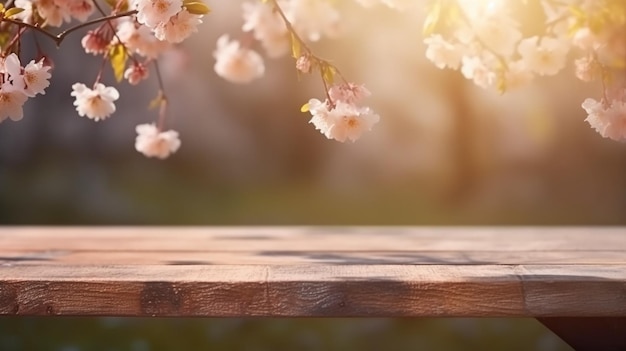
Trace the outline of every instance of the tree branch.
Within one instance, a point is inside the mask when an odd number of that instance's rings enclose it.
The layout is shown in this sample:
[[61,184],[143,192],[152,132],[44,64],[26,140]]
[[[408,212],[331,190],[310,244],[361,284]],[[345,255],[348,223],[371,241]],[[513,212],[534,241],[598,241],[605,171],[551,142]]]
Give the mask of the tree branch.
[[5,21],[16,25],[20,27],[26,27],[36,31],[44,35],[53,40],[58,48],[66,36],[75,31],[88,26],[102,22],[107,21],[118,18],[123,17],[129,16],[137,13],[137,10],[132,10],[113,15],[106,16],[82,23],[73,27],[67,29],[56,35],[49,32],[40,26],[15,20],[10,18],[2,18],[1,21]]

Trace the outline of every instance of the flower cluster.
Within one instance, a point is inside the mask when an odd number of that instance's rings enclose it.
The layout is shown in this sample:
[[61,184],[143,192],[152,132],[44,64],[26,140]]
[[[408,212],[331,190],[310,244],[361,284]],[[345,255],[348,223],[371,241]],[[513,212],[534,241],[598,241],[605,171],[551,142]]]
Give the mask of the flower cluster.
[[[362,86],[349,83],[332,85],[338,69],[327,61],[316,56],[306,44],[317,41],[324,37],[335,37],[341,30],[341,16],[331,1],[307,0],[272,0],[270,1],[245,2],[242,6],[244,22],[241,29],[260,43],[269,58],[278,58],[290,53],[296,61],[295,66],[298,71],[305,74],[318,70],[321,75],[328,98],[323,102],[312,98],[303,108],[303,112],[309,111],[313,116],[310,122],[328,138],[343,142],[349,139],[353,141],[359,138],[363,131],[370,130],[380,117],[367,107],[356,106],[360,99],[371,94]],[[214,70],[219,76],[233,83],[248,83],[263,76],[265,69],[263,58],[259,53],[251,49],[249,41],[244,43],[237,40],[232,40],[225,34],[218,39],[214,56],[216,60]],[[382,3],[394,8],[405,1],[382,0]],[[373,1],[359,2],[364,6],[374,5]]]
[[[247,33],[251,33],[252,37],[260,43],[268,57],[273,58],[283,57],[289,53],[295,36],[304,41],[317,41],[326,36],[334,37],[339,33],[341,22],[340,14],[329,1],[309,0],[278,0],[274,1],[264,1],[246,2],[242,4],[243,23],[242,30]],[[221,77],[231,82],[238,83],[248,83],[263,76],[265,70],[262,56],[250,48],[251,41],[231,40],[228,35],[223,35],[218,40],[214,56],[216,60],[215,71]]]
[[586,99],[582,104],[583,109],[589,114],[586,120],[599,134],[606,138],[612,139],[616,141],[626,141],[626,88],[614,93],[611,98],[598,101],[591,98]]
[[[601,136],[626,142],[626,90],[623,79],[626,68],[626,3],[622,0],[541,0],[510,2],[503,0],[430,0],[430,8],[424,24],[426,56],[436,67],[456,70],[482,88],[494,88],[502,92],[525,85],[537,77],[553,76],[565,69],[571,57],[575,76],[584,82],[601,81],[601,99],[587,98],[581,105],[588,115],[586,120]],[[178,150],[181,143],[177,131],[164,129],[168,102],[157,65],[163,54],[195,33],[210,9],[199,0],[106,0],[106,9],[95,0],[14,0],[0,4],[0,122],[6,119],[18,120],[23,117],[23,104],[31,97],[44,93],[49,84],[51,68],[44,59],[34,60],[23,66],[20,57],[25,32],[32,31],[51,39],[58,47],[70,33],[91,26],[80,40],[85,53],[99,57],[110,66],[118,83],[125,79],[130,85],[138,85],[154,73],[160,89],[150,106],[158,109],[158,122],[137,125],[136,150],[148,157],[165,158]],[[311,113],[310,123],[327,138],[342,142],[356,140],[378,122],[380,117],[360,102],[371,93],[363,86],[349,82],[333,63],[318,56],[309,45],[326,37],[335,37],[341,33],[346,22],[338,0],[248,0],[242,4],[242,35],[238,40],[227,34],[220,36],[213,54],[215,59],[214,70],[218,76],[233,83],[246,84],[261,78],[266,72],[264,57],[277,58],[292,55],[297,74],[320,74],[326,100],[310,99],[301,111]],[[107,120],[116,110],[116,103],[121,97],[117,89],[102,82],[104,63],[91,84],[74,83],[71,92],[78,115],[96,121]],[[413,0],[353,0],[357,4],[368,9],[380,5],[399,11],[409,10],[419,3]],[[545,20],[542,26],[525,24],[522,13]],[[48,27],[59,27],[73,20],[81,23],[55,34]],[[35,42],[39,57],[46,57],[39,44]],[[258,42],[263,53],[253,50],[254,43]],[[96,12],[100,17],[91,19]]]
[[14,17],[31,24],[38,23],[39,18],[43,21],[42,25],[47,26],[59,27],[66,22],[70,22],[73,18],[83,23],[93,14],[95,7],[92,0],[15,0],[15,7],[25,9]]
[[586,83],[600,79],[603,84],[603,102],[587,99],[582,105],[589,115],[587,120],[601,135],[617,140],[623,139],[615,129],[620,129],[618,121],[622,103],[619,97],[614,100],[607,99],[607,91],[617,89],[606,85],[614,80],[610,75],[623,75],[626,64],[626,41],[623,36],[626,31],[626,3],[619,0],[573,0],[567,1],[539,0],[522,4],[522,10],[529,10],[532,4],[538,5],[533,15],[546,18],[543,32],[529,31],[516,17],[511,4],[501,0],[478,1],[468,0],[434,1],[424,26],[426,50],[426,57],[440,69],[447,68],[461,71],[462,75],[482,88],[496,88],[501,92],[526,85],[537,76],[552,76],[562,71],[567,65],[569,54],[577,55],[574,60],[575,76]]
[[364,131],[369,131],[380,120],[379,115],[375,114],[369,107],[362,107],[357,105],[363,98],[371,94],[364,86],[351,83],[345,83],[330,87],[328,98],[323,102],[317,99],[311,99],[302,110],[307,110],[311,113],[312,117],[310,121],[315,127],[318,130],[329,139],[333,139],[342,142],[347,140],[356,141]]
[[[160,132],[165,119],[167,100],[163,92],[163,85],[156,65],[160,55],[195,32],[204,14],[209,13],[209,8],[201,2],[193,0],[107,0],[109,15],[95,0],[15,0],[6,5],[0,4],[0,43],[2,47],[0,54],[0,121],[9,118],[16,121],[23,117],[22,107],[28,98],[42,93],[49,84],[51,66],[44,65],[45,60],[32,61],[22,68],[19,57],[22,34],[29,29],[53,40],[59,46],[67,35],[82,28],[93,25],[99,25],[87,31],[80,43],[87,54],[101,56],[104,62],[110,62],[116,81],[127,80],[130,85],[137,85],[149,77],[148,64],[155,63],[160,88],[157,97],[151,105],[159,108],[159,127],[154,127],[149,134],[147,127],[137,128],[138,138],[136,149],[147,156],[165,158],[177,150],[181,144],[175,131]],[[96,121],[107,119],[116,111],[116,101],[121,97],[115,86],[107,86],[101,82],[103,65],[97,75],[92,87],[82,83],[73,83],[71,92],[78,115]],[[49,31],[47,27],[57,27],[74,19],[82,23],[69,28],[58,34]],[[96,10],[103,16],[88,20]],[[36,43],[40,55],[46,57],[38,43]]]
[[44,65],[43,60],[36,61],[32,60],[23,68],[18,57],[14,52],[4,59],[0,57],[0,123],[8,118],[14,121],[22,120],[23,116],[23,106],[29,97],[33,97],[39,94],[45,94],[45,90],[49,85],[49,80],[51,76],[49,72],[50,66]]
[[197,31],[197,26],[202,23],[201,19],[206,11],[205,8],[197,11],[200,3],[194,2],[183,2],[183,0],[132,0],[131,7],[137,10],[136,21],[140,24],[144,25],[152,31],[157,39],[173,43],[180,43],[192,34]]
[[[571,47],[567,34],[560,26],[553,25],[542,35],[523,36],[520,22],[516,20],[502,1],[490,1],[487,7],[482,1],[460,0],[445,11],[454,11],[456,19],[448,30],[453,33],[449,39],[438,33],[431,33],[423,40],[427,46],[426,57],[439,68],[460,69],[464,77],[471,80],[477,85],[484,88],[496,87],[501,91],[513,89],[527,84],[536,76],[549,76],[557,74],[565,67],[567,55]],[[432,27],[424,29],[430,31]]]

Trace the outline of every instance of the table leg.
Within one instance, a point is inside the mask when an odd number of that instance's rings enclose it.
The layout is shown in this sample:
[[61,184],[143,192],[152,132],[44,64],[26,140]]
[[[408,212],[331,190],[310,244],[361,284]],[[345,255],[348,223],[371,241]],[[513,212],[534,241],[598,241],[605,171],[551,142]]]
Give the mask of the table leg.
[[626,350],[626,317],[545,317],[536,319],[553,332],[569,345],[576,351],[622,351]]

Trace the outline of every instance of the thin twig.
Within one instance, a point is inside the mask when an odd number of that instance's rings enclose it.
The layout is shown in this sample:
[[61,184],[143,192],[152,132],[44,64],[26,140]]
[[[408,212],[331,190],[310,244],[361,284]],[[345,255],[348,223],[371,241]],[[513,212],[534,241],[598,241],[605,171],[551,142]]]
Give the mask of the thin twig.
[[76,26],[70,28],[56,35],[51,33],[39,26],[24,22],[19,21],[9,18],[2,18],[2,20],[16,25],[22,27],[26,27],[34,30],[45,35],[54,41],[58,48],[61,44],[65,37],[75,31],[88,26],[117,18],[129,16],[137,13],[137,10],[132,10],[121,13],[113,15],[106,16],[82,23]]

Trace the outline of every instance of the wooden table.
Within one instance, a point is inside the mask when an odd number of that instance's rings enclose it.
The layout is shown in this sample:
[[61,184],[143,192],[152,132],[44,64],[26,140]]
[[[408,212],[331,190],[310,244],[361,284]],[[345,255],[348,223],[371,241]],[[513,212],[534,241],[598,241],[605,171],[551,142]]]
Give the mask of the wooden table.
[[577,350],[626,350],[626,228],[569,228],[317,227],[5,227],[0,229],[0,315],[175,316],[232,316],[410,317],[536,317]]

